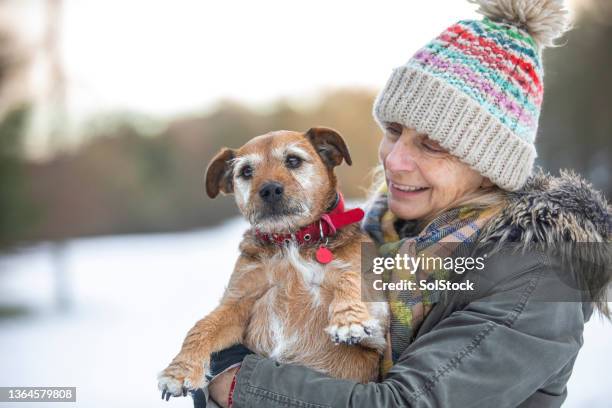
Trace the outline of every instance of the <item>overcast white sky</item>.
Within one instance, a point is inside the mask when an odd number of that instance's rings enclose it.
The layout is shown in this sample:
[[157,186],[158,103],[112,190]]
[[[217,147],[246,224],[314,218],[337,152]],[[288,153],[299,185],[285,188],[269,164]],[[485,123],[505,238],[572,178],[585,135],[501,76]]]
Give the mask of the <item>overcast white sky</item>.
[[[259,108],[282,98],[289,98],[294,102],[310,101],[325,89],[343,87],[365,87],[377,90],[383,86],[393,68],[404,63],[421,47],[451,24],[463,18],[477,18],[476,7],[465,0],[379,0],[375,1],[313,0],[305,2],[293,0],[222,1],[204,0],[64,0],[60,48],[67,81],[68,118],[74,123],[100,112],[127,110],[162,117],[206,110],[221,99],[233,99]],[[49,85],[42,44],[45,25],[45,0],[6,0],[17,11],[7,20],[27,35],[30,49],[39,49],[33,71],[33,88],[40,99]],[[36,105],[49,107],[37,114],[29,152],[47,152],[45,133],[55,105],[47,102]],[[571,0],[570,5],[582,4],[585,0]]]
[[205,108],[220,98],[230,98],[256,104],[273,100],[281,96],[301,97],[329,87],[354,86],[381,87],[393,67],[403,63],[422,45],[458,19],[474,17],[474,6],[460,0],[410,0],[348,1],[331,0],[291,1],[225,1],[180,0],[176,1],[66,0],[63,25],[63,50],[70,88],[70,104],[80,112],[108,108],[127,108],[162,115]]

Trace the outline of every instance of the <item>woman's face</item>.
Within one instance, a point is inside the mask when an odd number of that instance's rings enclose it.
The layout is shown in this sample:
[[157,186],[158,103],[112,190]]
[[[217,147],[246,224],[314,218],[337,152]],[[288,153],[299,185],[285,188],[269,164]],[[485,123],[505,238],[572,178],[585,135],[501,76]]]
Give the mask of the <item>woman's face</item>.
[[420,219],[430,216],[455,203],[467,194],[476,191],[479,187],[492,184],[477,172],[450,154],[436,142],[424,135],[395,123],[390,123],[386,128],[385,134],[379,146],[379,156],[384,168],[389,192],[388,199],[389,209],[398,217],[404,219]]

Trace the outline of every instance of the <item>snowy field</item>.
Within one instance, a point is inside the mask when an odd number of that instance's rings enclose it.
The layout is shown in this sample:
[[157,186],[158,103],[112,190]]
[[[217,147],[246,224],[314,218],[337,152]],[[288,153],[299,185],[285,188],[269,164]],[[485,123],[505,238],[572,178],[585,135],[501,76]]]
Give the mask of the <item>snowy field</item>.
[[[192,402],[185,398],[162,401],[156,387],[156,373],[163,369],[178,350],[183,337],[196,320],[211,310],[219,300],[237,254],[237,245],[245,225],[241,220],[233,220],[222,227],[189,233],[82,239],[68,242],[63,261],[68,277],[67,296],[71,304],[66,312],[57,311],[56,305],[51,245],[42,245],[0,258],[0,306],[25,306],[32,312],[20,317],[0,319],[0,386],[76,386],[78,407],[190,407]],[[612,365],[612,325],[595,318],[587,325],[584,336],[585,344],[576,363],[573,377],[570,382],[566,407],[612,407],[612,383],[608,371]],[[46,406],[26,403],[0,404],[4,407]],[[74,403],[49,405],[75,407]]]

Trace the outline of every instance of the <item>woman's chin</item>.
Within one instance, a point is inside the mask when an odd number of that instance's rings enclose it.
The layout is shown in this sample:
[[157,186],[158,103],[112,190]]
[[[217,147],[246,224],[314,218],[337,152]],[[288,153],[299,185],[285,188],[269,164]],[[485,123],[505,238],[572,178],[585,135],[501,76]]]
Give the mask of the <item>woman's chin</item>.
[[421,219],[422,218],[429,213],[430,209],[419,200],[399,200],[389,195],[388,202],[388,206],[390,211],[398,217],[402,219],[409,220]]

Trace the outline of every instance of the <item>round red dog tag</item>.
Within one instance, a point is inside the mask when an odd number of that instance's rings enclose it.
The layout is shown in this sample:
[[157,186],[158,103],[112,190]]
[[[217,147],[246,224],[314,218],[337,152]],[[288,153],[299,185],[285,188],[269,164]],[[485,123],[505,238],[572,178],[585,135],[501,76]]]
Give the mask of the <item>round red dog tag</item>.
[[325,246],[321,246],[317,249],[316,253],[316,257],[317,261],[323,264],[327,264],[333,260],[333,255],[331,251],[327,248]]

